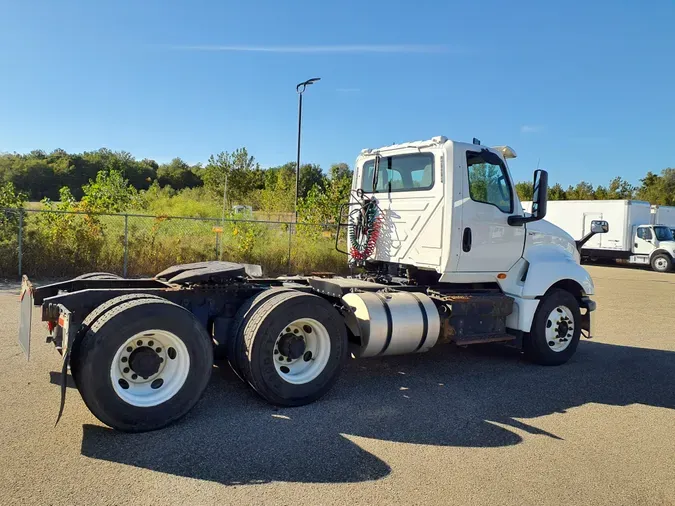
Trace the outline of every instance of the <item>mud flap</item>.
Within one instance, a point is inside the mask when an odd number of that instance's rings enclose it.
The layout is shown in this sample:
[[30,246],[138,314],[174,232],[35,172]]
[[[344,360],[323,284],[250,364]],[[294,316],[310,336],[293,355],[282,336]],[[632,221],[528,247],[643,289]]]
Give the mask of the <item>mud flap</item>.
[[60,315],[58,321],[59,326],[62,328],[62,344],[63,362],[61,374],[61,394],[59,410],[55,424],[57,426],[62,416],[65,406],[65,401],[67,389],[67,376],[71,352],[72,346],[75,338],[73,326],[71,326],[71,319],[72,313],[63,306],[59,305],[60,309]]
[[61,374],[61,383],[60,387],[61,391],[60,405],[57,417],[55,424],[55,428],[57,426],[62,416],[65,406],[65,401],[67,389],[67,377],[68,367],[70,355],[70,349],[68,349],[65,354],[63,358],[63,364]]
[[588,339],[592,338],[591,327],[591,316],[592,310],[586,309],[585,313],[581,315],[581,328],[583,336]]
[[581,330],[584,337],[588,339],[592,338],[591,327],[591,314],[596,308],[596,303],[588,297],[582,297],[580,301],[580,307],[586,311],[581,315]]
[[31,336],[32,310],[34,302],[33,291],[32,285],[27,276],[24,275],[22,279],[22,284],[19,298],[20,302],[20,311],[19,332],[18,341],[28,361],[30,357],[30,342]]

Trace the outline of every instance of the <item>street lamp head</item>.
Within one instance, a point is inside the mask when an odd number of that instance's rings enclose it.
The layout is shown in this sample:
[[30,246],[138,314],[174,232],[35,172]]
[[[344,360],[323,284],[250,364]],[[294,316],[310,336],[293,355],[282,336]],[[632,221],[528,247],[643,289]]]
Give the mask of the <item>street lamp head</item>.
[[321,78],[316,77],[318,78],[314,78],[308,79],[308,80],[298,84],[296,87],[296,91],[300,94],[304,92],[306,87],[320,80]]

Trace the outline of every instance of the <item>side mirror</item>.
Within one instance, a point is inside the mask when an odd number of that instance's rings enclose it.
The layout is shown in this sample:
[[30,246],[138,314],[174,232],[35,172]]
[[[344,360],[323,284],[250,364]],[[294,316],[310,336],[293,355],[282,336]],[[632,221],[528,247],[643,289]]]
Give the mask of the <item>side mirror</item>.
[[609,225],[607,221],[603,220],[593,220],[591,223],[591,232],[594,234],[598,234],[607,233],[609,230]]
[[592,237],[597,234],[607,233],[609,230],[609,225],[607,221],[603,220],[592,220],[590,232],[585,235],[581,240],[575,241],[577,249],[580,252],[584,244]]
[[541,220],[546,216],[547,207],[548,173],[544,170],[538,168],[534,173],[532,209],[531,216],[509,216],[507,221],[509,225],[518,226],[527,223]]

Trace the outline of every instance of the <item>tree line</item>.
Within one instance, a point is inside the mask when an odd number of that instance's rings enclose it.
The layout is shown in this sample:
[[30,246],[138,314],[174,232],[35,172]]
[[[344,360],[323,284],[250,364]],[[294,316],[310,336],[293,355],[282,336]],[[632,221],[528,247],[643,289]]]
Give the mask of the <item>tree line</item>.
[[[60,148],[50,152],[35,150],[26,154],[10,153],[0,154],[0,186],[4,186],[5,201],[9,200],[9,188],[31,201],[50,200],[87,201],[88,196],[101,188],[100,194],[110,194],[99,202],[108,202],[106,211],[118,210],[122,202],[128,207],[134,203],[133,191],[150,198],[161,190],[172,195],[191,190],[200,190],[193,198],[206,198],[225,203],[227,209],[236,204],[245,204],[267,212],[286,213],[293,211],[295,202],[295,163],[291,162],[275,167],[263,169],[246,148],[242,147],[232,152],[223,152],[210,156],[206,163],[192,165],[179,158],[160,164],[151,159],[138,159],[128,152],[102,149],[80,153],[68,153]],[[621,177],[615,177],[606,185],[595,186],[583,181],[565,188],[558,183],[549,186],[548,195],[549,200],[574,200],[639,199],[662,205],[675,205],[675,168],[665,168],[658,174],[649,171],[636,187]],[[322,221],[332,219],[337,213],[340,204],[348,199],[352,172],[346,163],[333,164],[325,173],[317,164],[303,164],[300,170],[299,194],[301,215]],[[516,188],[521,200],[532,200],[532,182],[517,182]],[[122,187],[129,198],[118,200]]]
[[[664,168],[659,175],[650,171],[644,178],[640,179],[640,185],[634,186],[620,176],[613,178],[607,186],[599,185],[595,187],[590,183],[582,181],[574,186],[570,185],[566,190],[558,183],[548,186],[548,200],[599,200],[634,199],[647,201],[652,204],[667,205],[675,205],[675,168]],[[518,182],[515,186],[521,200],[532,200],[533,194],[533,182]]]
[[[146,190],[155,182],[161,187],[169,186],[178,191],[187,188],[203,187],[222,193],[227,182],[227,197],[235,203],[244,203],[256,190],[273,189],[291,179],[295,188],[295,163],[291,162],[277,167],[262,169],[246,148],[240,148],[231,153],[223,152],[210,156],[207,163],[191,165],[177,157],[168,163],[160,164],[151,159],[136,159],[131,153],[103,148],[98,150],[72,154],[60,149],[47,153],[41,150],[34,150],[27,154],[9,153],[0,154],[0,184],[11,183],[31,201],[39,201],[45,198],[58,199],[60,187],[68,187],[75,198],[80,199],[83,195],[83,187],[93,181],[100,171],[119,171],[136,190]],[[314,185],[323,186],[325,177],[321,168],[314,164],[303,164],[300,171],[300,195],[305,196]],[[346,164],[337,164],[343,170]]]

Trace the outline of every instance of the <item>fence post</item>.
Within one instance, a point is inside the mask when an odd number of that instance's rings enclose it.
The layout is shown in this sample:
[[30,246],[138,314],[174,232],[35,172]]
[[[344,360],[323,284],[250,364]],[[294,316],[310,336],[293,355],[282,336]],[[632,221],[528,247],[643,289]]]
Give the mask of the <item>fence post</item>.
[[128,214],[125,214],[124,217],[125,218],[124,225],[124,257],[123,276],[127,278],[128,256]]
[[288,222],[288,236],[289,234],[288,241],[288,262],[287,271],[288,269],[287,275],[291,275],[291,256],[292,234],[292,223]]
[[18,270],[19,278],[23,277],[22,276],[22,257],[23,227],[23,209],[19,209],[19,219],[18,242]]

